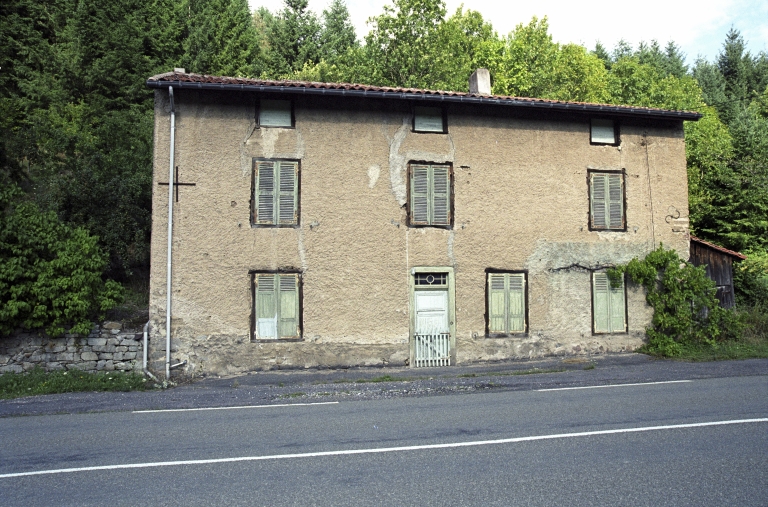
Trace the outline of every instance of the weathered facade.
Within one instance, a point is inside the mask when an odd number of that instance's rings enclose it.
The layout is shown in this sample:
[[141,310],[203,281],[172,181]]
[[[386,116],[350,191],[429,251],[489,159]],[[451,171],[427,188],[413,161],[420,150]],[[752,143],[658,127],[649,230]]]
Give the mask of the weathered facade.
[[745,260],[746,256],[738,252],[733,251],[695,237],[691,235],[690,242],[690,262],[696,266],[705,266],[707,276],[715,282],[717,290],[716,296],[721,306],[725,308],[731,308],[735,306],[735,297],[733,277],[733,261]]
[[168,221],[171,131],[169,87],[174,87],[174,162],[178,186],[173,198],[171,362],[184,362],[187,374],[230,373],[264,369],[373,365],[424,366],[552,355],[629,351],[641,345],[652,313],[640,288],[607,286],[606,268],[652,251],[661,242],[684,255],[688,253],[687,191],[683,120],[697,120],[698,114],[470,94],[341,85],[221,78],[176,72],[151,78],[147,85],[156,88],[151,291],[151,366],[161,368],[165,360]]

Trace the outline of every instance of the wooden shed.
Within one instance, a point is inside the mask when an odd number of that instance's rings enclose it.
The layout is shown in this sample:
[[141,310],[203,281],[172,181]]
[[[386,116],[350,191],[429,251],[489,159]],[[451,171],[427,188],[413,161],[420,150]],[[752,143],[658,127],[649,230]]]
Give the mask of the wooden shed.
[[706,272],[708,277],[716,282],[717,290],[717,296],[723,308],[731,308],[735,306],[733,275],[732,264],[734,260],[743,260],[747,258],[742,254],[700,239],[691,235],[690,242],[690,262],[696,266],[706,265]]

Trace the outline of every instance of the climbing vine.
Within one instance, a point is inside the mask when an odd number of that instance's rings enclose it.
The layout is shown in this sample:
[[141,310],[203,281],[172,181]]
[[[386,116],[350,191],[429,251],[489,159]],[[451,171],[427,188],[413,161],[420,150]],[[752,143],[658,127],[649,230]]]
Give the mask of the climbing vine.
[[625,272],[632,282],[643,286],[646,291],[646,300],[654,309],[652,324],[645,330],[649,341],[641,350],[655,355],[680,356],[685,345],[704,344],[715,346],[717,342],[738,337],[742,326],[733,312],[720,307],[716,295],[715,283],[707,277],[704,266],[697,267],[680,258],[674,250],[666,250],[662,245],[641,260],[635,258],[628,263],[608,270],[608,275],[613,286],[619,286]]

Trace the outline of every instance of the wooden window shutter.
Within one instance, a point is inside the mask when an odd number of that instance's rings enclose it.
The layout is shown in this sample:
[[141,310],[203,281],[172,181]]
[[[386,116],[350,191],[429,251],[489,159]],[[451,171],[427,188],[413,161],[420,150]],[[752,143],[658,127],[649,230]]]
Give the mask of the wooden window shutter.
[[277,276],[279,277],[279,338],[299,338],[300,334],[299,327],[299,296],[298,291],[299,283],[297,274],[282,274]]
[[256,315],[257,321],[256,330],[258,338],[263,339],[277,339],[277,327],[278,313],[275,282],[275,275],[271,274],[257,275]]
[[593,273],[593,309],[594,331],[597,333],[607,333],[611,332],[610,305],[610,282],[606,273]]
[[624,229],[623,196],[623,187],[622,176],[618,174],[611,174],[607,176],[608,192],[608,214],[609,228],[614,229]]
[[516,274],[510,274],[506,275],[508,284],[508,327],[507,332],[526,332],[525,313],[525,276],[521,273]]
[[606,214],[607,210],[606,202],[607,192],[607,178],[605,174],[591,174],[591,183],[590,187],[591,193],[591,227],[597,229],[605,229],[608,223]]
[[411,170],[411,223],[415,225],[429,225],[430,212],[429,200],[431,183],[429,166],[421,165],[412,165]]
[[625,294],[624,283],[622,279],[622,284],[618,287],[612,287],[609,282],[610,292],[610,326],[611,332],[626,332],[626,323],[625,318],[626,314],[625,307]]
[[451,221],[450,212],[450,170],[448,166],[432,166],[432,204],[431,225],[450,225]]
[[506,293],[505,274],[489,274],[488,279],[488,288],[489,330],[490,333],[506,333],[507,315]]
[[275,197],[276,184],[275,163],[271,161],[257,161],[257,169],[255,190],[256,194],[256,207],[254,221],[257,224],[275,224],[275,207],[276,201]]
[[298,162],[281,161],[278,163],[279,167],[278,217],[278,224],[296,224],[298,220],[297,213],[297,204],[298,166]]

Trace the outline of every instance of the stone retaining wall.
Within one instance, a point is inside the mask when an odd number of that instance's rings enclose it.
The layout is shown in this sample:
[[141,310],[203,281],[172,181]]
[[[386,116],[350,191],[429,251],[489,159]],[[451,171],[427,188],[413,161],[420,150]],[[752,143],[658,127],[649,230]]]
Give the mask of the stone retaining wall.
[[85,371],[142,371],[143,333],[139,330],[121,329],[122,325],[118,322],[105,322],[101,325],[95,325],[87,337],[68,334],[54,339],[40,333],[18,333],[9,337],[0,338],[0,373],[29,371],[38,365],[48,371],[77,369]]

